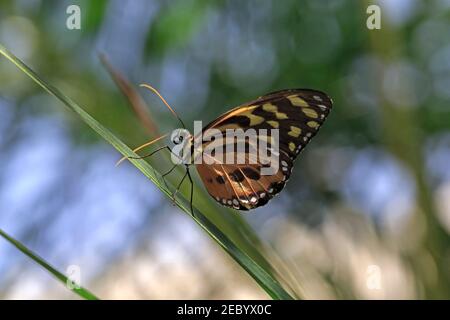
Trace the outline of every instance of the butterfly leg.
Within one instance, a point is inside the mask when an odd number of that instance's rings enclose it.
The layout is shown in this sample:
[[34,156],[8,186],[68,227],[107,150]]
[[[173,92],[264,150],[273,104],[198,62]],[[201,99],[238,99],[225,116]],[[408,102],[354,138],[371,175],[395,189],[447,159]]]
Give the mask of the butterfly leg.
[[166,182],[165,177],[166,176],[170,174],[177,166],[177,164],[175,164],[172,168],[163,174],[161,176],[167,190],[169,190],[169,188]]
[[[143,159],[151,156],[164,149],[168,149],[172,154],[172,151],[170,147],[166,145],[157,149],[146,155],[138,157],[127,157],[130,159]],[[164,178],[164,176],[170,174],[176,166],[175,164],[169,171],[162,175],[162,178],[165,186],[168,191],[169,188]]]
[[175,205],[175,198],[178,192],[181,187],[181,186],[185,179],[188,174],[188,171],[186,171],[186,172],[183,176],[175,191],[172,194],[172,199]]
[[191,186],[190,189],[190,206],[191,214],[194,218],[193,203],[193,182],[189,169],[189,167],[186,167],[188,177],[190,181]]
[[[169,188],[165,180],[165,176],[170,174],[178,165],[179,164],[174,164],[171,169],[166,172],[167,173],[162,174],[162,178],[165,185],[168,191]],[[175,196],[178,191],[178,190],[181,186],[181,184],[183,181],[185,177],[186,176],[184,176],[181,181],[174,194],[172,194],[172,200],[175,205]],[[173,153],[170,147],[166,146],[168,150],[172,153]]]

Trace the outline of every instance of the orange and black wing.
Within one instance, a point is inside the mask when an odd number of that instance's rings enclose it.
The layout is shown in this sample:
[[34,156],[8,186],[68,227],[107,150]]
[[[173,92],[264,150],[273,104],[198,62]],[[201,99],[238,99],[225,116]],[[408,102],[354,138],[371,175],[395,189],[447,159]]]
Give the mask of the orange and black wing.
[[[270,175],[262,175],[262,170],[267,164],[267,159],[258,158],[258,162],[247,161],[243,164],[231,164],[220,162],[216,162],[208,164],[204,162],[196,165],[198,172],[210,195],[221,204],[240,210],[249,210],[266,204],[271,198],[282,190],[291,173],[294,162],[297,156],[316,133],[330,112],[332,105],[331,99],[323,92],[307,89],[291,89],[270,93],[246,104],[240,106],[224,114],[206,126],[203,130],[203,139],[202,146],[204,151],[214,140],[208,138],[208,129],[216,129],[223,133],[224,137],[227,129],[254,129],[258,136],[257,141],[265,140],[269,149],[273,138],[269,134],[271,129],[278,129],[279,137],[277,171]],[[246,140],[246,145],[244,157],[249,161],[251,152],[258,152],[259,145]]]

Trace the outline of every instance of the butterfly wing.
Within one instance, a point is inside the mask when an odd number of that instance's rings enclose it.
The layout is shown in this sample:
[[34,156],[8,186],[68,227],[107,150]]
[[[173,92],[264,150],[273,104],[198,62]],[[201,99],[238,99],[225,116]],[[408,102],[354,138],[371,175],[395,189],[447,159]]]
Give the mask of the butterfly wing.
[[211,165],[197,165],[197,169],[210,195],[220,204],[240,210],[249,210],[266,204],[271,198],[282,190],[287,179],[285,174],[280,169],[275,175],[260,175],[260,168],[256,165],[240,165],[215,164]]
[[268,147],[270,147],[270,135],[263,135],[264,130],[279,129],[279,153],[277,171],[270,175],[262,175],[262,168],[268,165],[264,158],[258,158],[258,163],[250,162],[250,150],[258,152],[259,143],[253,145],[250,141],[246,141],[246,148],[244,156],[246,160],[244,164],[231,164],[220,162],[215,162],[208,164],[204,162],[196,165],[198,172],[210,195],[221,204],[241,210],[249,210],[266,204],[271,198],[282,190],[291,173],[294,162],[297,156],[316,133],[330,112],[332,105],[331,99],[323,92],[307,89],[289,89],[270,93],[250,102],[231,110],[204,127],[202,145],[203,151],[215,141],[208,136],[211,129],[219,130],[225,138],[226,129],[255,129],[258,137],[257,141],[265,140],[269,142]]

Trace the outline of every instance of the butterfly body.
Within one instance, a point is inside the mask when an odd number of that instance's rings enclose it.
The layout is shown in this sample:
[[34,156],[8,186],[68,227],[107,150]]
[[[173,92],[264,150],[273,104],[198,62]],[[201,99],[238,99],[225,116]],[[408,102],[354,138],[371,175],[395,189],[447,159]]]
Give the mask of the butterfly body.
[[[265,205],[276,195],[282,191],[291,174],[294,162],[298,155],[317,132],[330,112],[332,105],[332,101],[324,92],[308,89],[289,89],[270,93],[231,110],[222,115],[203,128],[200,136],[185,135],[182,148],[185,161],[189,161],[189,165],[195,163],[196,168],[209,194],[220,204],[239,210],[249,210]],[[244,140],[234,140],[230,143],[224,139],[231,130],[256,133],[256,138],[252,139],[250,134],[243,136]],[[242,142],[243,149],[237,150],[238,142]],[[233,155],[226,147],[234,146]],[[212,149],[217,152],[213,155],[207,152]],[[260,152],[264,145],[268,152]],[[239,158],[244,161],[238,162]]]

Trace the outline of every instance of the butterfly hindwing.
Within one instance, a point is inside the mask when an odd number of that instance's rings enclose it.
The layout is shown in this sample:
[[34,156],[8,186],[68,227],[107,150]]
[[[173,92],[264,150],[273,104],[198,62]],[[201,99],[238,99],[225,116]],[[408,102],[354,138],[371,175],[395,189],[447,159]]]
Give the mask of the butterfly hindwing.
[[197,165],[197,169],[201,178],[209,193],[220,204],[240,210],[249,210],[264,205],[274,196],[282,190],[291,172],[292,162],[289,158],[282,156],[286,161],[287,166],[278,168],[277,172],[272,175],[265,175],[261,174],[262,164],[225,164]]
[[250,159],[249,152],[258,152],[260,138],[268,141],[268,147],[272,146],[270,134],[265,135],[260,132],[268,132],[272,129],[278,129],[279,137],[279,153],[277,169],[273,174],[267,175],[261,174],[261,169],[268,164],[261,157],[256,164],[249,161],[243,164],[231,163],[196,164],[198,171],[210,195],[222,204],[240,210],[247,210],[264,205],[276,194],[282,190],[291,173],[294,162],[297,156],[316,133],[330,112],[332,105],[331,99],[325,94],[319,91],[304,89],[289,89],[270,93],[246,104],[240,106],[224,114],[212,122],[203,129],[203,149],[212,143],[208,137],[208,129],[218,129],[225,137],[227,129],[256,130],[258,137],[258,144],[246,141],[245,156],[246,160]]

